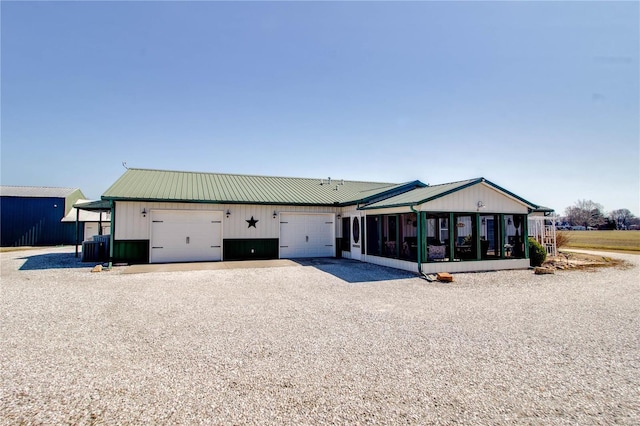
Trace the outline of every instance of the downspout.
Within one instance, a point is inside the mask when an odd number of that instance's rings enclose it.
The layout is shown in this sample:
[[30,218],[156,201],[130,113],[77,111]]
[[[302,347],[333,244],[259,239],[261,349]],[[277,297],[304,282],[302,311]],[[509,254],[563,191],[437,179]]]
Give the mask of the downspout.
[[411,211],[415,213],[417,217],[417,255],[418,273],[420,276],[424,276],[422,269],[422,221],[422,217],[421,212],[415,210],[413,206],[409,205]]

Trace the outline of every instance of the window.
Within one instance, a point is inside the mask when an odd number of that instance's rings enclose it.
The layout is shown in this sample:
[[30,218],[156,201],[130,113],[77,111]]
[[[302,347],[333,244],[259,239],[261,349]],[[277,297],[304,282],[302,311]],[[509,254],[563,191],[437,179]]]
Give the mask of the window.
[[439,214],[428,214],[426,221],[426,239],[427,237],[426,252],[427,262],[436,261],[449,261],[449,213],[441,213]]
[[400,214],[391,214],[385,215],[367,216],[367,253],[371,255],[417,261],[417,250],[418,246],[417,235],[417,215],[414,213],[404,213]]
[[372,255],[380,255],[380,241],[379,222],[379,218],[378,214],[373,216],[366,216],[366,240],[367,254]]
[[341,250],[344,251],[350,251],[351,243],[350,238],[350,217],[343,217],[342,220],[342,231]]
[[465,214],[458,214],[454,216],[454,245],[455,249],[454,253],[455,259],[464,260],[477,260],[477,232],[475,220],[475,215]]
[[524,244],[526,240],[524,233],[524,228],[527,215],[512,214],[514,215],[505,215],[504,217],[505,241],[504,239],[505,255],[506,257],[515,258],[525,258],[525,251]]
[[501,254],[499,240],[500,224],[498,215],[480,215],[480,233],[481,255],[481,259],[501,258]]

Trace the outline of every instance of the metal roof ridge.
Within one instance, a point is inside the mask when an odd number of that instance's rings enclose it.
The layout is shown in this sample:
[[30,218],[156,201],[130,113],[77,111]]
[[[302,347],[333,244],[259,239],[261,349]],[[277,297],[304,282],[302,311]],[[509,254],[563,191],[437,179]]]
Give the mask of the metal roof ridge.
[[[273,179],[292,179],[316,181],[324,180],[326,182],[329,178],[315,177],[307,177],[285,176],[266,175],[248,174],[236,173],[214,172],[195,171],[175,170],[148,168],[139,168],[131,167],[126,170],[137,171],[162,172],[192,174],[199,174],[212,175],[236,177],[249,177]],[[339,178],[333,178],[330,180],[339,182],[343,180],[346,182],[355,183],[379,184],[390,185],[402,185],[402,183],[359,180],[350,180]]]
[[31,188],[52,189],[63,189],[75,191],[81,189],[78,187],[61,187],[53,186],[23,185],[6,185],[2,184],[4,185],[0,185],[0,187],[15,188]]
[[477,177],[479,178],[474,178],[458,180],[459,181],[448,182],[436,184],[431,185],[431,184],[425,185],[430,188],[431,188],[439,186],[459,184],[473,182],[481,182],[486,181],[486,179],[482,177]]

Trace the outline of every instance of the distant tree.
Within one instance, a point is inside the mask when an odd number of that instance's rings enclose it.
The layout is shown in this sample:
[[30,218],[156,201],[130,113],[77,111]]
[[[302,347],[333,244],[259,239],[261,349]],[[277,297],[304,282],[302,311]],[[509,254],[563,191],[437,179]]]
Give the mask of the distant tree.
[[617,229],[626,229],[632,222],[635,217],[628,209],[617,209],[610,212],[609,216],[612,221],[615,222]]
[[578,200],[574,205],[569,207],[565,210],[565,214],[569,223],[572,225],[581,225],[587,227],[597,227],[606,222],[603,212],[603,207],[598,203],[596,203],[591,200]]

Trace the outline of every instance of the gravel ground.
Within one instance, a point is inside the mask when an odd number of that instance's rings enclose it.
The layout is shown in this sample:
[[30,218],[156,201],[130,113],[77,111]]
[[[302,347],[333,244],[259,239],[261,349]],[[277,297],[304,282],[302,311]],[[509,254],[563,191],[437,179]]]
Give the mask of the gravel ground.
[[456,275],[454,284],[430,283],[404,272],[345,260],[310,262],[291,267],[136,274],[122,274],[123,267],[96,274],[75,259],[70,248],[0,253],[2,294],[0,421],[5,424],[393,424],[630,424],[640,424],[640,256],[624,255],[634,266],[593,271],[559,271],[554,275],[535,275],[529,270]]

